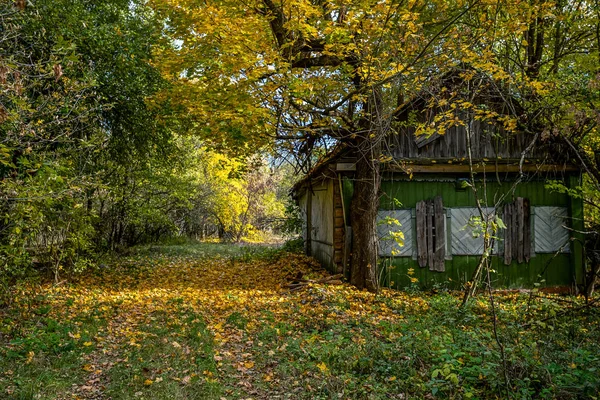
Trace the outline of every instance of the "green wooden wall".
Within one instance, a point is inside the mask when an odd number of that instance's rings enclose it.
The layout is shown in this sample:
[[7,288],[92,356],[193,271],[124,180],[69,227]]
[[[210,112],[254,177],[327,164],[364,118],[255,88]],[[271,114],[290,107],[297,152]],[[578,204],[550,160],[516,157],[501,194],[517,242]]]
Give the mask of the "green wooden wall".
[[[444,207],[458,207],[475,206],[475,197],[472,189],[456,190],[455,180],[451,177],[422,177],[416,176],[411,180],[393,180],[393,175],[390,180],[382,181],[381,188],[382,192],[380,208],[384,210],[390,210],[395,208],[394,197],[402,203],[402,208],[414,208],[417,202],[440,195],[443,199]],[[520,183],[513,189],[514,182],[505,181],[500,184],[494,181],[486,182],[485,186],[481,181],[477,186],[479,199],[483,199],[486,193],[489,207],[494,204],[494,200],[507,193],[506,202],[512,201],[515,197],[525,197],[529,199],[532,206],[556,206],[569,207],[569,196],[565,194],[553,193],[546,189],[544,181],[534,180],[525,181]]]
[[[500,257],[492,256],[492,267],[494,271],[492,278],[495,287],[516,288],[533,287],[535,283],[544,280],[540,286],[570,286],[580,279],[583,256],[579,243],[574,243],[571,247],[571,253],[553,254],[536,254],[526,263],[519,264],[515,261],[507,267]],[[443,199],[444,207],[475,207],[475,198],[472,189],[457,190],[456,176],[415,176],[412,180],[404,179],[396,179],[390,174],[382,183],[381,210],[391,210],[398,207],[394,199],[402,204],[401,208],[414,208],[417,202],[440,195]],[[401,289],[415,285],[425,288],[436,286],[458,288],[470,278],[479,261],[479,256],[454,256],[445,262],[445,272],[433,272],[418,266],[417,261],[410,257],[396,257],[384,258],[381,262],[385,269],[381,274],[385,285]],[[493,178],[488,181],[478,183],[478,197],[488,199],[487,205],[492,206],[495,200],[507,193],[503,203],[509,202],[518,197],[529,198],[531,206],[559,206],[569,208],[570,216],[578,218],[573,223],[573,228],[578,228],[583,222],[582,217],[583,203],[564,194],[552,192],[545,188],[545,180],[535,179],[526,179],[516,186],[510,181],[499,183]],[[578,183],[577,177],[568,177],[564,181],[572,187]],[[411,283],[411,277],[418,279],[418,284]]]

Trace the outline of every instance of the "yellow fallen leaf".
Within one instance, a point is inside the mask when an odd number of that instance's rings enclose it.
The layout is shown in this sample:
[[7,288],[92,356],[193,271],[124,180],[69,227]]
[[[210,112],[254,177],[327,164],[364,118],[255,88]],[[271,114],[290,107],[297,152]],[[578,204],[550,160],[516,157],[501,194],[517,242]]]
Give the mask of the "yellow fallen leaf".
[[153,380],[147,379],[144,381],[144,385],[147,386],[149,386],[153,384],[155,382],[151,381]]
[[32,361],[35,355],[36,354],[32,351],[29,351],[27,355],[27,357],[26,364],[30,364]]
[[389,376],[388,381],[395,381],[397,378],[394,376],[390,377]]
[[247,369],[250,369],[254,367],[255,363],[251,361],[249,361],[244,363],[244,367]]
[[84,342],[83,345],[87,347],[91,346],[92,344],[92,342],[88,341],[89,342]]
[[89,364],[85,364],[82,368],[84,370],[88,372],[90,372],[94,370],[94,366],[93,366]]
[[328,368],[324,362],[320,362],[322,363],[317,364],[317,368],[322,372],[324,373],[328,371]]

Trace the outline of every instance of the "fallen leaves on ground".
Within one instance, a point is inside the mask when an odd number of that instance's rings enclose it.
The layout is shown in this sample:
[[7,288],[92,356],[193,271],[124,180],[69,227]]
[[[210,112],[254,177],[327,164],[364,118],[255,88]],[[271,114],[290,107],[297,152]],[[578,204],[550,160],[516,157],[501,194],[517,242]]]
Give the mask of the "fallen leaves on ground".
[[[310,258],[295,254],[283,254],[273,258],[238,259],[234,258],[150,257],[123,260],[111,269],[89,274],[71,284],[43,287],[45,318],[69,327],[62,341],[80,352],[75,365],[65,367],[77,382],[57,391],[56,398],[73,399],[129,398],[152,399],[170,396],[185,398],[268,399],[329,397],[346,398],[400,397],[407,395],[432,394],[465,396],[496,389],[487,380],[498,372],[493,368],[485,369],[480,358],[484,353],[497,366],[498,358],[490,332],[488,303],[479,297],[473,304],[473,317],[457,315],[458,298],[446,295],[436,297],[386,290],[376,296],[345,284],[327,285],[329,275]],[[40,355],[27,348],[27,342],[15,341],[7,347],[9,352],[20,354],[24,364],[34,365]],[[517,314],[525,304],[509,296],[498,304],[501,313]],[[303,291],[289,292],[289,282],[299,275],[304,276]],[[582,362],[573,357],[563,363],[571,375]],[[0,385],[7,382],[5,393],[16,392],[8,377],[0,377]]]

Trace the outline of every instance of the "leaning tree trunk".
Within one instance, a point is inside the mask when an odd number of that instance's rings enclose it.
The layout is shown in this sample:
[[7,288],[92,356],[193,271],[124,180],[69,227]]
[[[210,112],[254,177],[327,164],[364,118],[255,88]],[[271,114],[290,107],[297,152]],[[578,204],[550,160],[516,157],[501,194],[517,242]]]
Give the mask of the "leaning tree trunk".
[[352,238],[351,283],[359,289],[366,288],[371,291],[376,290],[378,285],[377,260],[378,251],[376,221],[379,201],[380,174],[378,159],[371,154],[365,154],[358,159],[356,166],[356,171],[354,187],[354,193],[351,206]]

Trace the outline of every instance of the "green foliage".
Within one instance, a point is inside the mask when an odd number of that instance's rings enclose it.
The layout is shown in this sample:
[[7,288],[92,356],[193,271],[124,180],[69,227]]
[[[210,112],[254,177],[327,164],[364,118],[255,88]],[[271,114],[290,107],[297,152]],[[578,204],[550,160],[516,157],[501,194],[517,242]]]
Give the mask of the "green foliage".
[[0,80],[3,86],[0,96],[0,235],[0,305],[11,301],[12,287],[22,280],[53,275],[55,280],[80,272],[93,263],[102,252],[177,236],[201,238],[219,233],[231,240],[238,240],[270,225],[272,220],[283,216],[282,200],[275,195],[277,180],[271,177],[265,164],[226,157],[206,149],[200,141],[184,136],[190,126],[172,118],[169,104],[153,100],[150,108],[148,98],[167,85],[155,65],[152,52],[159,39],[163,24],[143,0],[103,0],[88,4],[62,0],[42,0],[31,3],[1,2],[0,11],[4,29],[0,33]]
[[301,238],[296,238],[288,240],[283,244],[282,250],[292,253],[302,253],[304,250],[304,242],[303,238],[299,237]]

